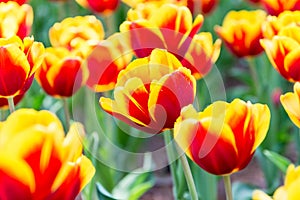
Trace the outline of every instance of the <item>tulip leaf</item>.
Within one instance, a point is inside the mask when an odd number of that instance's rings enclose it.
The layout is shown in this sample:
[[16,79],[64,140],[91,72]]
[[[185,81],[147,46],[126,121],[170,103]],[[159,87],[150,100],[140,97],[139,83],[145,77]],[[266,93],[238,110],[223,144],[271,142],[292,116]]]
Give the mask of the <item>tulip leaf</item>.
[[98,199],[101,200],[115,200],[117,199],[113,198],[112,194],[111,194],[98,182],[97,184],[96,182],[97,191]]
[[263,153],[269,160],[283,172],[285,173],[288,167],[291,163],[291,161],[285,157],[275,152],[267,150],[264,150]]
[[252,200],[252,195],[254,188],[255,190],[254,186],[251,186],[251,185],[239,182],[235,182],[232,187],[233,199],[236,200]]

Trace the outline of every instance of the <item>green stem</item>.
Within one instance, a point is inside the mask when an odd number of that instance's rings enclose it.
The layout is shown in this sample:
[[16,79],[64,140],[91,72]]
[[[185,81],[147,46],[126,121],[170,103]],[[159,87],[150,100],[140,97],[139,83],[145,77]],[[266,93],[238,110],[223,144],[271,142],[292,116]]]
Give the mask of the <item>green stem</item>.
[[230,176],[231,175],[224,175],[223,178],[224,183],[225,187],[226,197],[227,200],[233,200],[232,191]]
[[105,23],[106,27],[106,38],[110,36],[115,32],[115,28],[114,26],[115,22],[115,18],[114,14],[105,14],[107,15],[103,15],[103,19]]
[[185,176],[189,191],[190,191],[191,197],[192,200],[198,200],[198,196],[194,181],[189,164],[188,165],[188,161],[185,154],[183,154],[179,157],[182,165]]
[[9,97],[7,98],[9,107],[10,113],[13,113],[15,110],[14,100],[13,97]]
[[70,114],[68,105],[67,98],[63,98],[62,100],[63,100],[64,113],[65,115],[66,129],[68,131],[70,127]]
[[5,119],[5,110],[4,109],[0,109],[0,121],[4,121]]
[[172,136],[170,131],[167,131],[163,133],[166,149],[168,159],[171,173],[172,178],[173,182],[173,194],[176,199],[178,195],[177,194],[178,180],[176,174],[176,163],[174,162],[176,159],[174,152],[175,153],[173,146],[171,142],[172,142]]
[[248,57],[250,58],[247,58],[247,61],[249,65],[249,68],[252,79],[255,95],[259,96],[260,92],[260,89],[259,80],[255,64],[254,59],[252,57]]

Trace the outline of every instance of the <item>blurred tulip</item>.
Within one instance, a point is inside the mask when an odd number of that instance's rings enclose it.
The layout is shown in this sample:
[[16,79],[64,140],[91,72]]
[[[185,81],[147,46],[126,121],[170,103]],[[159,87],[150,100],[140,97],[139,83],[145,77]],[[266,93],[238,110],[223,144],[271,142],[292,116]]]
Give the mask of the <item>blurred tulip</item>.
[[79,16],[66,18],[60,22],[56,23],[50,28],[49,32],[49,36],[50,42],[53,47],[64,47],[70,50],[72,50],[82,46],[83,45],[89,44],[92,46],[96,45],[100,40],[104,39],[104,30],[101,22],[95,16],[89,15],[87,16]]
[[0,67],[0,96],[5,98],[17,96],[22,94],[28,90],[32,82],[34,75],[35,71],[39,68],[43,60],[44,48],[43,44],[39,42],[34,42],[33,38],[27,37],[22,41],[19,37],[15,36],[7,39],[5,38],[0,38],[0,54],[1,58]]
[[263,50],[259,42],[262,37],[262,24],[266,18],[266,14],[264,11],[260,10],[249,11],[245,10],[239,11],[230,11],[224,18],[222,26],[216,26],[215,31],[224,42],[231,52],[238,57],[253,56],[260,54]]
[[31,31],[31,27],[33,22],[33,11],[31,6],[27,4],[20,5],[16,2],[12,1],[8,1],[7,3],[0,2],[0,11],[1,15],[0,20],[0,37],[3,38],[7,38],[11,37],[15,35],[19,36],[22,39],[27,36],[28,36]]
[[100,42],[98,44],[91,53],[87,59],[87,64],[89,72],[89,76],[87,81],[87,85],[95,91],[98,92],[102,92],[110,90],[114,88],[116,83],[119,72],[123,69],[129,64],[132,59],[133,55],[128,43],[127,38],[124,34],[116,33],[107,39]]
[[78,123],[73,123],[66,137],[62,125],[58,118],[48,111],[37,111],[30,109],[19,109],[10,115],[7,120],[1,123],[0,136],[0,150],[0,172],[1,176],[0,183],[0,199],[31,199],[35,200],[42,199],[56,199],[73,200],[83,188],[93,177],[95,170],[90,160],[82,154],[83,148],[81,142],[84,133],[82,125]]
[[84,0],[76,0],[77,3],[83,7],[88,9],[94,12],[104,14],[108,14],[116,10],[120,2],[119,2],[120,0]]
[[181,108],[189,104],[193,103],[196,90],[196,82],[193,76],[191,76],[190,71],[182,66],[175,56],[163,50],[155,49],[149,57],[137,59],[132,62],[119,74],[117,84],[114,90],[114,100],[102,97],[100,99],[100,104],[103,109],[110,114],[132,126],[142,131],[154,134],[159,133],[167,129],[173,128],[175,120],[176,120],[180,113]]
[[300,22],[300,11],[285,11],[278,15],[278,17],[274,16],[268,16],[266,21],[264,22],[262,27],[263,33],[264,38],[271,39],[280,32],[280,30],[285,28],[289,26],[299,26]]
[[174,136],[175,140],[181,148],[195,163],[208,172],[217,175],[227,175],[241,170],[247,166],[253,156],[256,149],[264,139],[268,131],[270,120],[270,112],[267,105],[247,103],[239,99],[235,99],[233,102],[229,103],[218,101],[207,107],[203,112],[197,113],[191,104],[182,109],[180,117],[176,121],[174,129]]
[[26,4],[24,3],[28,0],[0,0],[0,2],[5,2],[3,3],[12,2],[16,2],[20,5]]
[[265,9],[268,13],[268,14],[277,16],[284,11],[288,10],[292,11],[299,10],[300,8],[300,1],[298,0],[288,0],[290,1],[282,0],[261,0],[262,5],[266,8]]
[[298,82],[297,81],[294,85],[294,92],[289,92],[280,96],[280,101],[292,122],[298,127],[300,128],[300,88],[300,83]]
[[300,81],[300,53],[299,55],[300,49],[300,39],[299,35],[300,31],[300,27],[294,26],[289,26],[282,30],[275,36],[271,39],[262,39],[261,44],[265,51],[273,67],[286,79],[291,82]]
[[[9,106],[7,98],[0,98],[0,109],[7,109]],[[23,94],[15,96],[13,99],[14,103],[14,105],[16,105],[23,99],[24,95],[24,92]]]
[[71,52],[65,48],[61,47],[54,48],[50,47],[46,49],[44,61],[39,69],[36,73],[36,79],[41,86],[45,91],[48,94],[55,97],[70,97],[79,90],[81,86],[85,84],[88,74],[86,66],[82,65],[83,59],[81,56],[76,54],[76,51]]
[[136,8],[141,5],[143,5],[141,4],[147,5],[146,7],[148,6],[152,4],[152,5],[157,4],[155,5],[160,6],[164,4],[170,3],[178,5],[185,5],[187,4],[186,0],[122,0],[122,2],[126,4],[130,7],[132,8]]
[[295,200],[299,198],[300,194],[299,186],[300,184],[300,168],[299,166],[295,167],[292,163],[288,168],[286,174],[284,185],[279,187],[274,193],[273,198],[272,198],[263,192],[264,191],[256,190],[254,191],[252,196],[252,200]]
[[218,3],[218,0],[187,0],[187,5],[189,9],[190,9],[192,13],[199,13],[208,14],[212,12],[215,8]]
[[[133,14],[137,17],[133,17],[132,10],[128,12],[128,20],[134,20],[132,21],[125,21],[120,25],[120,29],[122,33],[129,33],[132,48],[135,52],[138,57],[145,57],[150,55],[151,51],[155,48],[161,48],[166,49],[170,52],[182,56],[186,52],[193,37],[198,31],[202,25],[203,21],[203,15],[198,15],[194,21],[191,13],[187,7],[183,6],[177,6],[173,4],[163,4],[163,5],[147,14],[147,18],[142,18],[146,15],[140,14]],[[142,17],[140,20],[138,17]]]

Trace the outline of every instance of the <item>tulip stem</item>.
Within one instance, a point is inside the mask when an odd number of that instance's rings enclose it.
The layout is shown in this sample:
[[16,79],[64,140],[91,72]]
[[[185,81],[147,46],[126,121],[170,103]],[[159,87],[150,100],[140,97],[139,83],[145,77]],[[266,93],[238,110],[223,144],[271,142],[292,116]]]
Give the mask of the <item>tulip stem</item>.
[[182,165],[185,176],[189,191],[190,191],[191,199],[194,200],[198,200],[198,196],[194,181],[189,164],[185,154],[184,153],[179,157]]
[[7,98],[9,107],[10,113],[13,113],[15,110],[14,100],[13,97],[9,97]]
[[259,95],[260,91],[259,85],[259,81],[257,72],[254,60],[254,58],[247,58],[248,63],[250,72],[252,79],[254,90],[255,95]]
[[224,183],[225,187],[226,197],[227,200],[233,200],[232,189],[231,184],[230,175],[224,175],[223,178]]
[[70,127],[70,114],[68,105],[67,98],[63,98],[62,100],[63,100],[64,113],[65,115],[66,129],[68,131]]

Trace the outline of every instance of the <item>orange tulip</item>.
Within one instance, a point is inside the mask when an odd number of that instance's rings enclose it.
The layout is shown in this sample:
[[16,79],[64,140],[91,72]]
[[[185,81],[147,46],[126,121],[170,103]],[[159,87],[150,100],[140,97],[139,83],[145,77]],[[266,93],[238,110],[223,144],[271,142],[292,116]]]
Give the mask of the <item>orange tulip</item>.
[[119,4],[119,0],[109,0],[111,1],[103,0],[76,0],[77,3],[83,7],[88,9],[92,10],[92,11],[97,13],[108,14],[117,9],[117,8]]
[[261,27],[266,17],[266,13],[262,10],[258,10],[250,11],[243,10],[239,11],[230,11],[224,18],[222,26],[216,26],[215,31],[224,42],[231,52],[238,57],[253,56],[260,54],[263,50],[260,45],[259,41],[262,37],[262,31]]
[[215,102],[206,108],[203,112],[197,113],[191,104],[182,109],[180,117],[176,121],[174,129],[174,137],[176,142],[191,159],[202,168],[208,172],[217,175],[224,175],[236,172],[246,167],[250,161],[256,149],[264,139],[268,130],[270,121],[270,112],[267,105],[247,103],[239,99],[236,99],[230,103],[219,101]]
[[0,25],[0,37],[3,38],[7,38],[11,37],[15,35],[19,36],[22,39],[27,36],[29,35],[33,21],[33,11],[31,6],[27,4],[20,5],[16,2],[12,1],[8,1],[7,3],[1,2],[0,5]]
[[1,140],[0,147],[0,172],[1,176],[0,183],[0,199],[29,199],[33,200],[48,199],[56,199],[73,200],[94,175],[95,170],[90,160],[82,154],[82,147],[80,135],[83,135],[83,127],[78,123],[73,123],[66,137],[62,125],[58,118],[48,111],[37,111],[30,109],[19,109],[10,115],[6,121],[0,124],[0,136]]
[[76,51],[71,52],[65,48],[61,47],[54,48],[50,47],[46,49],[44,61],[41,67],[36,73],[36,78],[38,82],[41,86],[46,92],[48,94],[55,97],[70,97],[79,90],[81,86],[85,84],[88,74],[86,67],[82,65],[83,59],[80,55],[76,55]]
[[136,128],[143,131],[154,134],[159,133],[167,129],[173,128],[175,120],[176,120],[180,113],[181,108],[193,102],[194,100],[196,88],[196,82],[190,71],[182,66],[175,56],[163,50],[155,49],[149,57],[137,59],[130,63],[127,68],[120,72],[116,86],[114,90],[114,100],[102,97],[100,99],[100,105],[105,111],[119,119]]
[[197,13],[197,10],[202,13],[204,14],[208,14],[212,12],[216,6],[218,2],[218,0],[187,0],[187,5],[189,9],[190,9],[192,13]]
[[300,83],[298,82],[297,81],[294,85],[294,92],[289,92],[280,96],[280,101],[292,122],[298,127],[300,128]]
[[84,45],[88,44],[92,46],[92,47],[104,38],[104,30],[101,22],[94,16],[89,15],[87,16],[79,16],[66,18],[60,22],[56,23],[50,28],[49,32],[49,36],[50,42],[53,47],[64,47],[70,50],[76,49]]
[[127,37],[120,33],[116,33],[107,39],[102,41],[98,43],[91,53],[87,59],[87,64],[89,72],[89,76],[87,81],[87,85],[95,91],[98,92],[102,92],[110,90],[114,88],[116,83],[119,72],[127,66],[131,61],[133,56],[130,47],[127,41],[126,43]]
[[34,76],[35,71],[39,68],[41,64],[43,59],[44,47],[42,43],[38,42],[34,42],[33,38],[27,37],[22,41],[19,37],[15,36],[7,39],[5,38],[0,38],[0,53],[1,57],[0,68],[0,97],[13,97],[22,94],[27,91],[31,84]]
[[179,6],[172,4],[163,4],[162,6],[152,10],[132,10],[128,11],[128,21],[123,22],[120,26],[120,31],[123,33],[129,33],[132,48],[138,57],[142,57],[149,56],[151,52],[154,48],[161,48],[166,49],[170,52],[182,56],[186,51],[193,36],[197,33],[201,26],[203,21],[203,15],[198,15],[193,22],[192,14],[186,6]]
[[275,36],[271,39],[265,39],[261,40],[261,44],[265,51],[273,67],[286,79],[291,82],[300,81],[300,54],[299,56],[300,48],[300,38],[298,37],[300,29],[300,27],[296,26],[288,26],[280,31],[277,36]]
[[268,13],[268,14],[277,16],[284,11],[288,10],[292,11],[299,10],[300,8],[300,1],[298,0],[291,0],[287,1],[283,0],[261,0],[261,2],[265,8]]

